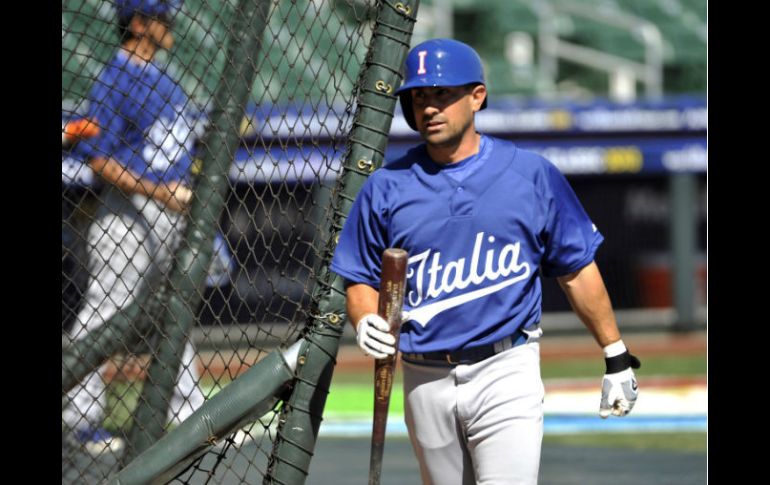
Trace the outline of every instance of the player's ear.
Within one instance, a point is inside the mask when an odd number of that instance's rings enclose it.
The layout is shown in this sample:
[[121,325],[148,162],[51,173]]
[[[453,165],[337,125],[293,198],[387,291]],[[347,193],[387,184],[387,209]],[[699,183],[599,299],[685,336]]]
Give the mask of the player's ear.
[[478,84],[472,88],[471,95],[472,105],[474,112],[480,111],[488,93],[484,84]]

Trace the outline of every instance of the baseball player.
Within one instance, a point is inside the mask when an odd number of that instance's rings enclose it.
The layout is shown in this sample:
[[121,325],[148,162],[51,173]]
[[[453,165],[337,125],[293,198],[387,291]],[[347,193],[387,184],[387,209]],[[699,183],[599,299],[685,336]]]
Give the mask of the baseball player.
[[[89,97],[89,119],[98,121],[99,135],[79,142],[74,149],[107,187],[101,193],[102,202],[87,233],[89,247],[88,268],[90,276],[82,307],[68,336],[73,340],[80,339],[109,320],[115,313],[130,304],[146,285],[158,284],[154,276],[168,271],[186,222],[185,215],[192,193],[189,187],[191,161],[190,152],[201,127],[190,107],[190,102],[178,84],[152,61],[158,49],[170,49],[174,41],[171,31],[172,19],[179,2],[159,0],[118,0],[116,4],[121,40],[121,47],[93,84]],[[105,403],[104,382],[96,370],[68,393],[69,403],[63,412],[62,421],[83,442],[98,440],[105,435],[99,428]],[[187,342],[168,417],[169,421],[181,422],[203,403],[205,397],[195,383],[199,380],[192,346]]]
[[475,132],[474,113],[487,107],[487,93],[481,60],[473,48],[452,39],[433,39],[417,45],[408,53],[404,83],[397,92],[409,127],[419,132],[425,142],[371,175],[356,198],[340,237],[330,268],[346,280],[348,317],[356,327],[358,344],[367,355],[379,359],[397,352],[386,322],[376,314],[381,254],[386,247],[404,248],[409,254],[404,320],[400,336],[404,378],[405,418],[424,484],[537,484],[543,428],[544,389],[539,368],[541,297],[540,275],[557,278],[572,306],[604,352],[607,370],[603,380],[599,416],[626,416],[638,398],[634,370],[640,363],[623,345],[608,295],[593,257],[604,238],[590,220],[563,175],[549,161],[510,142]]

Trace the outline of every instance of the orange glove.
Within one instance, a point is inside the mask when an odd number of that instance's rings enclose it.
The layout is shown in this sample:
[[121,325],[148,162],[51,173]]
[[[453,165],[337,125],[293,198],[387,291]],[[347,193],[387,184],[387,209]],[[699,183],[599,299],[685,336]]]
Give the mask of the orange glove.
[[82,118],[67,122],[63,129],[62,142],[65,144],[73,143],[82,139],[94,137],[99,134],[100,130],[96,120],[91,120],[87,118]]

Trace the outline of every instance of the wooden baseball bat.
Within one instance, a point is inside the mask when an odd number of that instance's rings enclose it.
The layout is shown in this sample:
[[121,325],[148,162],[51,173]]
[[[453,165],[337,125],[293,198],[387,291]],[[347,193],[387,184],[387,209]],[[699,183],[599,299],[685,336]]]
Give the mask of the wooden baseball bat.
[[[396,339],[395,345],[398,350],[398,342],[404,296],[408,253],[402,249],[388,248],[383,252],[378,305],[378,314],[390,324],[390,332]],[[398,352],[394,355],[375,360],[374,379],[374,413],[370,460],[369,485],[379,485],[382,466],[386,425],[393,380]]]

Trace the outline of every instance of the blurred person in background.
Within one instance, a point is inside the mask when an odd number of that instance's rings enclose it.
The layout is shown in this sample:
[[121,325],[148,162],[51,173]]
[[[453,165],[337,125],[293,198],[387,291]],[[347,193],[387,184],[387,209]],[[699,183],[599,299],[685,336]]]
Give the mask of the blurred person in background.
[[[157,276],[168,272],[186,224],[186,213],[192,197],[191,184],[192,148],[203,127],[192,108],[190,101],[177,82],[152,61],[160,49],[168,50],[173,46],[172,21],[179,8],[179,1],[149,0],[117,0],[116,7],[121,46],[94,82],[88,97],[88,118],[98,122],[99,133],[91,138],[82,140],[74,147],[74,153],[82,158],[105,187],[100,194],[100,205],[87,232],[89,254],[87,263],[89,278],[81,308],[67,335],[73,341],[80,339],[109,320],[148,287],[154,292],[162,279]],[[87,376],[67,394],[68,402],[62,414],[63,425],[82,443],[113,445],[111,435],[101,428],[106,400],[101,368]],[[206,399],[198,386],[199,372],[194,363],[195,353],[189,341],[185,345],[182,362],[167,416],[169,423],[179,423],[195,411]]]

